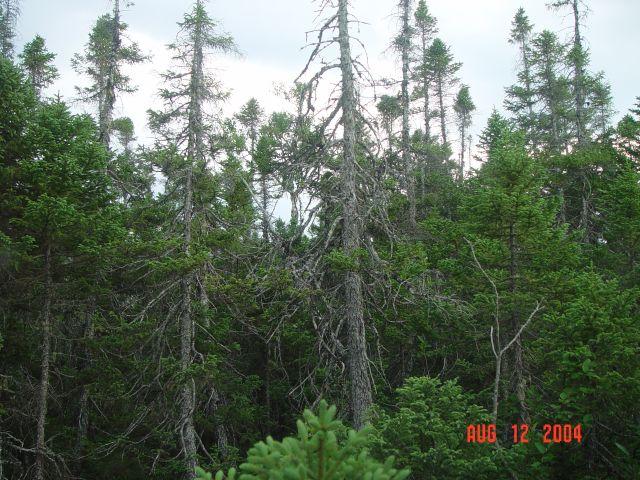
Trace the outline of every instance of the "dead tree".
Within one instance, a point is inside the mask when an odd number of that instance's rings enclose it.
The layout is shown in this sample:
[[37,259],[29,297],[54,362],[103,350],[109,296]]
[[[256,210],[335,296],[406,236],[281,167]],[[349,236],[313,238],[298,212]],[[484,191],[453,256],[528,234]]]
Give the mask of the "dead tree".
[[52,259],[51,242],[47,239],[44,255],[44,303],[42,313],[42,330],[41,377],[38,398],[38,406],[36,436],[36,449],[35,476],[35,480],[44,480],[46,452],[46,439],[45,428],[49,390],[49,385],[51,354],[52,326],[51,324],[52,316],[51,312],[53,295],[52,266]]
[[[313,61],[322,59],[320,55],[329,47],[338,45],[339,59],[324,64],[305,84],[301,102],[306,102],[308,110],[313,110],[312,102],[319,82],[326,73],[334,70],[339,73],[339,100],[330,107],[330,112],[321,125],[323,131],[333,125],[334,134],[338,126],[342,126],[342,138],[337,142],[329,141],[330,145],[339,144],[341,148],[340,154],[342,161],[339,173],[340,205],[341,215],[335,220],[341,220],[341,250],[346,257],[352,259],[362,244],[363,225],[366,214],[358,197],[358,166],[356,157],[357,139],[359,124],[368,125],[358,100],[355,77],[364,78],[366,67],[357,59],[352,57],[351,44],[352,38],[349,32],[350,19],[348,0],[338,0],[334,3],[327,1],[321,2],[321,11],[334,10],[320,28],[309,59],[299,78],[305,75]],[[346,270],[342,280],[342,312],[347,335],[347,371],[350,387],[349,402],[354,427],[359,429],[365,425],[367,411],[372,403],[372,390],[367,351],[362,275],[357,266]],[[335,221],[327,233],[326,247],[330,242],[335,227]],[[326,35],[334,35],[326,40]]]
[[[503,358],[506,352],[515,344],[519,341],[522,334],[542,307],[540,302],[535,302],[537,303],[525,322],[520,326],[511,339],[502,347],[500,312],[500,297],[498,289],[495,282],[487,273],[477,258],[473,244],[467,239],[465,239],[470,248],[474,262],[482,274],[491,285],[495,297],[494,320],[494,324],[490,329],[490,337],[492,352],[495,359],[495,365],[494,384],[492,400],[492,423],[496,424],[498,418],[499,396],[499,390],[501,379]],[[521,407],[525,408],[525,404],[521,402]],[[523,414],[527,416],[526,410]]]
[[409,203],[409,224],[411,229],[415,231],[416,225],[416,205],[415,182],[413,163],[411,151],[409,117],[410,111],[409,79],[410,75],[410,54],[412,46],[412,38],[414,33],[409,21],[411,8],[411,0],[400,0],[401,33],[396,40],[396,48],[400,51],[402,67],[401,96],[402,118],[402,132],[401,136],[402,156],[407,194],[407,198]]

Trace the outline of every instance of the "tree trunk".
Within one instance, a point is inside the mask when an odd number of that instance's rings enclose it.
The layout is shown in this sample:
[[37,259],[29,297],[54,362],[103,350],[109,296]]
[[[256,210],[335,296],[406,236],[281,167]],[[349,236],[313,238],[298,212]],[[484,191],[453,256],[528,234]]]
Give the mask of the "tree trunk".
[[[580,31],[579,12],[579,5],[578,0],[573,0],[572,6],[574,19],[574,53],[576,56],[574,60],[574,81],[576,112],[576,121],[578,144],[584,147],[588,142],[587,134],[585,126],[584,109],[585,96],[584,87],[584,68],[582,56],[583,52],[582,40]],[[580,224],[584,230],[583,242],[588,243],[591,237],[589,222],[589,208],[588,189],[584,167],[582,167],[580,173],[583,179],[582,190],[582,205],[580,219]]]
[[440,112],[441,136],[443,145],[447,145],[446,122],[446,113],[444,103],[444,94],[443,79],[441,73],[438,77],[437,90]]
[[51,348],[51,307],[53,294],[53,290],[51,266],[51,246],[48,240],[44,258],[45,265],[44,266],[45,281],[44,288],[44,303],[42,317],[42,326],[43,332],[41,366],[41,376],[36,434],[36,452],[35,475],[35,480],[44,480],[44,467],[46,455],[46,445],[45,428],[47,412],[47,406],[49,386]]
[[[524,373],[524,366],[523,349],[520,336],[519,335],[514,344],[514,370],[516,385],[516,394],[520,407],[520,413],[521,419],[528,424],[530,420],[526,403],[526,383]],[[515,335],[519,331],[520,326],[516,295],[517,293],[517,276],[516,241],[515,226],[512,222],[509,226],[509,250],[510,254],[509,277],[509,283],[513,306],[511,314],[511,327]]]
[[409,71],[410,29],[409,19],[410,9],[410,0],[402,0],[402,30],[401,39],[402,75],[401,91],[402,113],[402,156],[405,173],[407,196],[409,204],[409,224],[412,231],[415,231],[416,225],[416,210],[415,179],[413,169],[410,147],[409,116],[410,105],[409,88]]
[[[83,452],[83,444],[87,436],[89,422],[88,409],[88,404],[89,394],[87,385],[83,384],[81,388],[78,410],[78,415],[77,420],[78,424],[78,428],[76,436],[76,444],[74,450],[74,454],[78,462]],[[83,335],[84,339],[91,341],[95,335],[95,331],[92,317],[95,312],[97,301],[94,295],[91,300],[92,304],[87,313]],[[85,346],[83,363],[80,367],[80,371],[89,368],[91,363],[91,352],[89,347]]]
[[461,146],[460,161],[458,175],[458,181],[462,184],[464,177],[464,165],[465,143],[466,140],[465,135],[466,133],[465,120],[463,119],[460,129],[461,139]]
[[422,39],[423,64],[422,73],[422,85],[424,113],[424,125],[426,142],[429,142],[431,138],[430,125],[430,119],[431,115],[430,110],[430,101],[429,88],[430,86],[429,73],[426,67],[426,54],[428,46],[426,34],[423,32],[421,39]]
[[[348,26],[347,0],[339,0],[338,17],[340,56],[342,77],[343,141],[343,162],[341,172],[343,204],[343,251],[348,257],[352,257],[359,245],[361,234],[360,220],[358,216],[358,204],[356,184],[356,164],[355,144],[356,138],[355,107],[355,92]],[[350,403],[354,427],[358,430],[365,425],[366,413],[372,402],[372,397],[368,366],[361,276],[358,271],[348,271],[344,277],[345,317],[348,333],[348,366],[350,385]]]
[[111,131],[112,127],[113,113],[116,97],[116,79],[118,67],[118,53],[121,47],[120,28],[120,0],[115,0],[114,4],[112,34],[112,39],[110,47],[110,54],[106,69],[106,80],[104,90],[102,93],[103,97],[99,113],[99,139],[109,149]]
[[525,86],[527,94],[527,103],[529,118],[529,123],[528,127],[531,137],[530,139],[534,150],[537,148],[537,142],[534,136],[534,128],[535,120],[533,106],[533,97],[531,81],[531,63],[528,55],[529,49],[524,38],[522,39],[521,46],[522,59],[525,79]]
[[576,120],[577,136],[579,145],[584,146],[587,142],[587,137],[584,122],[584,103],[583,80],[583,61],[582,57],[583,51],[580,29],[579,14],[579,7],[578,0],[573,0],[572,6],[574,18],[574,86],[575,92]]
[[502,362],[502,354],[500,350],[500,346],[498,343],[498,348],[495,367],[494,388],[493,392],[492,405],[492,423],[497,424],[498,415],[499,397],[499,390],[501,374]]
[[548,105],[552,130],[552,151],[556,153],[560,153],[560,140],[556,99],[554,93],[553,73],[550,66],[550,58],[547,62],[547,66],[545,70],[546,80],[548,95]]
[[[118,67],[118,53],[121,47],[120,28],[120,0],[114,0],[114,4],[110,51],[105,73],[104,86],[99,93],[98,130],[100,142],[109,150],[110,146],[112,124],[116,95],[116,78]],[[82,445],[88,431],[89,419],[87,409],[89,396],[87,387],[83,384],[79,401],[78,420],[78,430],[76,436],[76,460],[81,455]],[[88,315],[85,328],[85,338],[93,339],[94,334],[93,321],[92,316]],[[86,362],[89,363],[91,353],[86,351]]]
[[[181,281],[182,301],[182,309],[179,326],[180,344],[180,366],[184,376],[180,396],[180,432],[186,479],[191,479],[195,477],[195,469],[197,461],[197,448],[194,415],[196,400],[195,380],[188,373],[193,361],[194,325],[193,321],[191,303],[194,275],[190,272],[184,274]],[[203,43],[201,22],[197,22],[195,27],[193,53],[189,91],[190,97],[188,124],[187,162],[183,212],[183,252],[186,257],[190,256],[192,237],[193,203],[193,179],[194,165],[200,158],[203,152],[202,139],[202,98],[201,93],[204,87],[203,82]]]

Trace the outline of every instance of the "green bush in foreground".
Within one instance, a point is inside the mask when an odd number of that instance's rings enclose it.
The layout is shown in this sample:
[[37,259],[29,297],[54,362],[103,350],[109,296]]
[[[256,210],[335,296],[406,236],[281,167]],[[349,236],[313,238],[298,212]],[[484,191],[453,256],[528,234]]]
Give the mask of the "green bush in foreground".
[[506,451],[499,452],[493,445],[468,444],[465,439],[466,425],[490,422],[490,415],[485,409],[474,404],[472,395],[466,392],[453,380],[442,382],[438,378],[420,377],[407,378],[402,388],[397,389],[397,407],[388,412],[380,410],[375,425],[376,429],[373,444],[373,451],[393,454],[400,464],[411,468],[412,478],[419,479],[457,480],[466,479],[483,480],[508,478],[509,473],[503,462]]
[[258,442],[248,453],[247,462],[240,465],[239,472],[232,468],[226,475],[220,470],[214,477],[201,469],[197,469],[198,478],[204,480],[292,480],[402,480],[408,477],[410,471],[393,469],[393,457],[389,457],[385,462],[381,463],[370,456],[367,447],[371,431],[369,427],[357,432],[347,428],[335,418],[336,408],[322,401],[317,416],[308,409],[303,414],[304,419],[297,422],[298,438],[288,437],[279,442],[268,436],[266,442]]

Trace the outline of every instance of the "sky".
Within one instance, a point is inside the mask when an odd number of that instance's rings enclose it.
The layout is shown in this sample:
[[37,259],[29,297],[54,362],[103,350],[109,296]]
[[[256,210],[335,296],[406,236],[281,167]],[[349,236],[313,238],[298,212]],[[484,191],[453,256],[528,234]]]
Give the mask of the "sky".
[[[303,68],[310,50],[301,48],[306,44],[306,32],[314,29],[318,2],[310,0],[208,0],[207,7],[210,15],[220,22],[221,29],[234,37],[242,55],[234,58],[212,58],[210,66],[231,94],[224,111],[230,115],[251,97],[257,98],[267,112],[282,110],[282,100],[274,91],[274,84],[290,85]],[[514,83],[517,65],[517,50],[507,42],[514,12],[521,6],[525,8],[537,31],[550,28],[566,40],[572,32],[572,17],[546,9],[547,0],[428,0],[429,10],[438,19],[439,35],[450,46],[456,60],[463,63],[459,76],[469,86],[476,108],[472,133],[478,135],[493,108],[502,109],[505,87]],[[636,27],[640,12],[640,0],[589,0],[589,15],[585,22],[584,33],[591,55],[591,70],[604,70],[611,85],[618,118],[627,112],[640,94],[640,72],[637,49],[640,44],[640,30]],[[135,122],[139,143],[151,143],[152,137],[145,125],[147,108],[159,106],[156,93],[160,84],[159,76],[171,63],[165,46],[174,40],[178,28],[176,23],[191,6],[191,0],[136,0],[134,4],[123,9],[123,19],[129,26],[128,36],[139,44],[143,52],[152,55],[152,61],[127,71],[139,88],[136,93],[123,96],[118,100],[116,115],[130,116]],[[69,101],[75,97],[74,85],[85,85],[84,80],[73,71],[70,65],[72,56],[81,51],[98,16],[110,10],[111,0],[22,0],[16,43],[19,49],[37,33],[44,37],[50,50],[57,54],[56,63],[62,77],[50,88],[50,93],[59,93]],[[368,62],[372,73],[376,78],[400,76],[398,61],[387,47],[397,29],[396,0],[352,0],[352,11],[360,21],[354,32],[366,47]],[[93,113],[93,107],[76,103],[73,109]],[[451,125],[451,137],[456,137]]]

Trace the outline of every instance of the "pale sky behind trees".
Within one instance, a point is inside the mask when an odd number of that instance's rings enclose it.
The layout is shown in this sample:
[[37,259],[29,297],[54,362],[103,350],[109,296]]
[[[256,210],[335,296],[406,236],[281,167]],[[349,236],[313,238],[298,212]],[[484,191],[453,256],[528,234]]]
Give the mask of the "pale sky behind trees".
[[[208,9],[212,17],[219,21],[224,31],[233,35],[243,55],[239,58],[213,58],[211,64],[231,95],[224,112],[231,115],[252,96],[256,97],[267,112],[283,110],[283,100],[274,93],[274,81],[290,85],[305,64],[309,51],[300,49],[305,45],[305,32],[313,29],[318,3],[310,0],[209,0]],[[517,50],[507,42],[513,16],[520,5],[525,8],[537,31],[547,28],[557,32],[565,40],[571,33],[571,18],[546,9],[546,0],[429,0],[428,5],[432,14],[438,19],[439,35],[451,48],[456,60],[464,63],[459,77],[468,85],[477,108],[474,114],[472,132],[475,136],[482,130],[493,107],[503,108],[504,88],[515,81]],[[591,55],[591,71],[604,70],[612,88],[617,121],[632,105],[640,92],[640,70],[638,63],[640,0],[589,0],[590,12],[585,22],[584,32]],[[193,3],[189,0],[136,0],[134,5],[123,8],[123,20],[129,24],[129,37],[138,42],[143,52],[152,54],[151,62],[130,69],[129,73],[139,91],[118,99],[116,115],[129,115],[134,121],[140,143],[149,143],[152,137],[145,125],[147,108],[158,105],[155,95],[160,84],[159,73],[165,71],[171,62],[165,46],[176,38],[177,23]],[[73,85],[83,85],[84,81],[70,68],[71,57],[82,50],[97,17],[111,9],[111,0],[22,0],[18,26],[17,51],[37,33],[44,37],[50,50],[58,55],[55,61],[62,77],[48,90],[70,100],[75,96]],[[371,71],[375,77],[400,76],[400,68],[388,46],[397,29],[396,0],[352,0],[353,12],[363,24],[354,27],[354,32],[366,46]],[[91,112],[91,106],[76,104],[73,109]],[[456,141],[455,127],[450,125],[450,136]]]

